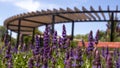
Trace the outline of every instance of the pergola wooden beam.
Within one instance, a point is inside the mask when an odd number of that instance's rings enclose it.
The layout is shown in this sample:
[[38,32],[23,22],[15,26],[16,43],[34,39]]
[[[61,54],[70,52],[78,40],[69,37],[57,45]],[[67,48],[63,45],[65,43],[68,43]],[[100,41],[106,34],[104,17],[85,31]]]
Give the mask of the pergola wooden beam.
[[[21,25],[20,27],[31,28],[35,28],[32,26],[27,26]],[[18,27],[18,25],[11,24],[7,24],[10,25],[7,27],[11,26],[15,26]]]
[[46,25],[47,23],[42,22],[38,21],[40,22],[36,21],[27,19],[22,19],[22,20],[31,22],[39,24],[43,24]]

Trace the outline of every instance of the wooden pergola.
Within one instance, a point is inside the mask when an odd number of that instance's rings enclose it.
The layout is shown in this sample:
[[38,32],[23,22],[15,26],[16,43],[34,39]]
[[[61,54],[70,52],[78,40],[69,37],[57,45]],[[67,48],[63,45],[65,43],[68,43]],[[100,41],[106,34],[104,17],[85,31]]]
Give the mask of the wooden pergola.
[[95,10],[91,5],[90,10],[88,10],[84,7],[82,7],[82,10],[78,9],[80,8],[74,7],[74,9],[69,8],[65,9],[59,8],[61,9],[56,9],[50,10],[50,9],[33,12],[30,12],[16,15],[9,18],[4,21],[4,26],[8,29],[17,33],[18,34],[17,39],[17,47],[19,43],[19,40],[20,34],[28,34],[28,35],[32,34],[33,37],[32,42],[33,44],[34,40],[34,36],[35,32],[34,32],[36,27],[43,26],[52,25],[52,32],[54,32],[54,24],[62,23],[66,23],[71,22],[72,24],[71,39],[73,39],[74,35],[74,26],[75,22],[81,22],[79,23],[84,22],[111,22],[111,33],[110,38],[111,42],[114,40],[113,35],[114,30],[113,25],[114,27],[114,22],[120,22],[120,21],[117,17],[117,13],[118,14],[120,13],[120,9],[119,11],[118,6],[116,6],[115,10],[110,10],[109,5],[106,10],[103,10],[100,5],[98,8],[98,10]]

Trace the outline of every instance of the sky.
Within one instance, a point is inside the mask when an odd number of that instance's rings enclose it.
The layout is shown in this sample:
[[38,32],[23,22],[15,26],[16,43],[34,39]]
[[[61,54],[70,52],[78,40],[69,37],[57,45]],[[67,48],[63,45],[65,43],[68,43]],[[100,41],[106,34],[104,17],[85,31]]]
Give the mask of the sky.
[[[0,14],[0,25],[3,25],[4,24],[4,20],[10,17],[21,13],[25,13],[33,11],[40,10],[38,11],[44,10],[56,8],[57,9],[62,8],[66,9],[68,7],[72,9],[75,7],[76,7],[80,9],[82,9],[82,5],[83,6],[88,9],[90,9],[90,6],[93,6],[94,9],[98,9],[99,5],[100,7],[101,5],[102,9],[107,9],[108,4],[110,7],[110,9],[115,10],[117,5],[120,6],[120,0],[0,0],[0,9],[1,7]],[[83,22],[85,23],[81,22],[83,23],[80,22],[76,22],[75,24],[75,28],[74,33],[75,35],[80,34],[85,34],[90,32],[90,30],[92,30],[94,34],[95,36],[95,34],[98,29],[104,31],[106,30],[106,22]],[[64,23],[62,24],[56,24],[55,26],[55,30],[57,30],[58,34],[61,35],[62,30],[62,26]],[[66,26],[67,34],[70,35],[71,33],[71,23],[65,24]],[[39,30],[43,32],[45,27],[43,26],[44,27],[39,27]],[[17,34],[13,34],[14,37],[16,37],[15,35]],[[120,10],[120,7],[119,8]],[[120,14],[119,15],[120,17]]]

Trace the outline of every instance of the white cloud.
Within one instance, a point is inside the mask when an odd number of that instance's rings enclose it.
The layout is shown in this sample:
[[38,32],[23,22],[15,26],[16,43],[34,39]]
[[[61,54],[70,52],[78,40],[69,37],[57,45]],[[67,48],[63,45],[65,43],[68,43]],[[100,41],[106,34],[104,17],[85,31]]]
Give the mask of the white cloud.
[[119,12],[118,17],[120,17],[120,13]]
[[12,2],[17,0],[0,0],[0,2]]
[[36,1],[30,0],[24,0],[16,2],[15,3],[16,6],[22,8],[20,9],[24,9],[30,11],[34,11],[39,9],[40,5],[40,3]]
[[49,9],[58,8],[58,5],[55,4],[43,3],[39,1],[33,0],[0,0],[0,2],[6,2],[4,3],[9,2],[11,4],[12,4],[18,7],[23,10],[32,11],[40,10],[41,9]]

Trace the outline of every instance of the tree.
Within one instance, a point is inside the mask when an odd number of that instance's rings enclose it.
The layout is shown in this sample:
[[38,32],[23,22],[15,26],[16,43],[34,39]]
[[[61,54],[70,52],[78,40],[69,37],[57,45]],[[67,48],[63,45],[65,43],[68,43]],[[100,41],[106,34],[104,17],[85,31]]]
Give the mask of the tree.
[[6,28],[2,26],[0,26],[0,38],[2,38],[2,37],[5,33],[6,32]]
[[[23,40],[25,42],[23,43],[29,44],[30,43],[32,39],[32,35],[28,35],[26,36],[25,36]],[[35,34],[40,35],[42,34],[41,30],[40,32],[38,28],[35,29]]]
[[[112,41],[119,41],[120,35],[120,23],[118,22],[114,22],[114,26],[113,27],[114,31],[113,34],[114,40]],[[108,22],[106,26],[107,26],[106,35],[107,39],[111,39],[110,38],[111,30],[111,22]],[[116,19],[117,19],[117,18],[116,17]],[[110,41],[111,40],[109,40],[109,41]]]

